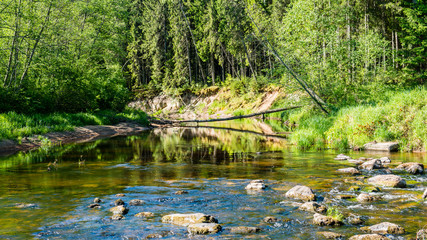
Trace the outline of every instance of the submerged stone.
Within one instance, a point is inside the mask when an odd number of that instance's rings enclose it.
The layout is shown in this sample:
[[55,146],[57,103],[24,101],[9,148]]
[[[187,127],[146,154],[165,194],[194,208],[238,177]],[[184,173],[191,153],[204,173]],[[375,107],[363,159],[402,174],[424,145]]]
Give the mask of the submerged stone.
[[352,159],[352,158],[346,155],[342,154],[339,154],[333,159],[338,160],[347,160]]
[[116,199],[114,203],[116,207],[117,206],[125,205],[124,201],[121,199],[117,199],[117,201]]
[[141,213],[137,213],[135,216],[135,217],[146,218],[154,217],[154,214],[150,212],[139,212]]
[[364,220],[359,216],[354,214],[350,214],[348,218],[347,217],[347,222],[352,225],[359,225],[364,223]]
[[404,234],[405,232],[404,228],[396,224],[388,222],[383,222],[372,226],[362,227],[361,230],[366,231],[371,233],[386,234]]
[[277,222],[278,220],[276,217],[272,216],[268,216],[264,218],[263,221],[269,223]]
[[124,219],[124,216],[121,214],[115,214],[110,218],[113,220],[120,220]]
[[239,226],[235,227],[229,227],[225,229],[231,232],[231,233],[238,234],[247,234],[256,233],[260,231],[261,229],[257,227],[256,227]]
[[217,223],[218,221],[212,216],[201,213],[193,213],[189,214],[174,214],[166,215],[162,217],[162,222],[167,223],[171,223],[177,225],[184,226],[188,226],[189,224],[200,223]]
[[402,188],[406,187],[406,181],[399,176],[390,174],[388,175],[380,175],[372,177],[367,180],[370,184],[383,186],[388,187],[393,187]]
[[349,167],[349,168],[338,169],[337,171],[342,173],[353,174],[351,175],[356,175],[360,174],[360,171],[353,167]]
[[181,190],[177,191],[173,194],[178,195],[188,194],[189,192],[184,190]]
[[213,234],[217,233],[222,230],[222,226],[216,223],[194,223],[196,224],[192,224],[188,225],[187,229],[190,234],[198,235],[201,234]]
[[15,206],[17,208],[36,208],[37,206],[37,204],[27,203],[16,203]]
[[358,200],[356,201],[363,203],[376,201],[381,200],[381,196],[376,196],[365,193],[361,193],[356,199]]
[[297,185],[288,191],[285,195],[286,197],[295,199],[299,199],[305,201],[315,201],[316,199],[316,197],[313,192],[312,189],[306,186],[301,185]]

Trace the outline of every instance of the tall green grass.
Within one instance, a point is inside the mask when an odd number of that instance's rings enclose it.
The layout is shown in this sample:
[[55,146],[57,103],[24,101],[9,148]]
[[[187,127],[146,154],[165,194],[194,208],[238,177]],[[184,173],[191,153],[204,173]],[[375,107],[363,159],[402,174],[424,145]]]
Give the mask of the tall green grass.
[[373,141],[383,142],[384,141],[399,141],[402,151],[423,150],[427,150],[427,91],[425,87],[420,87],[413,90],[396,92],[396,91],[386,93],[381,101],[370,105],[362,105],[342,108],[328,117],[315,109],[308,107],[288,113],[289,114],[282,116],[288,123],[298,126],[290,138],[292,143],[301,148],[320,148],[326,146],[339,149],[356,148],[361,148],[366,143]]
[[72,131],[75,127],[89,125],[100,125],[115,124],[122,121],[135,121],[143,125],[148,125],[147,115],[144,112],[130,109],[125,109],[123,112],[119,113],[111,111],[101,111],[93,113],[77,113],[73,114],[67,113],[39,114],[28,115],[11,112],[0,114],[0,140],[5,139],[9,139],[18,140],[23,137],[39,134],[45,134],[49,132],[66,131]]

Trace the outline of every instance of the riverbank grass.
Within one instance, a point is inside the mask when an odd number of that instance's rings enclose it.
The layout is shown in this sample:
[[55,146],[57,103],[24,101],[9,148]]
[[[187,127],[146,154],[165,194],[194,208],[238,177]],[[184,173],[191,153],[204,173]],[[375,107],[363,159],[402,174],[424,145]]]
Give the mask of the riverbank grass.
[[38,134],[45,134],[50,132],[73,131],[75,127],[90,125],[107,125],[116,124],[123,121],[134,121],[144,126],[148,125],[147,115],[141,111],[130,109],[126,109],[122,112],[106,111],[101,111],[90,113],[74,113],[76,114],[66,113],[38,114],[26,115],[28,114],[20,114],[13,112],[4,113],[0,114],[0,140],[8,139],[20,141],[21,138]]

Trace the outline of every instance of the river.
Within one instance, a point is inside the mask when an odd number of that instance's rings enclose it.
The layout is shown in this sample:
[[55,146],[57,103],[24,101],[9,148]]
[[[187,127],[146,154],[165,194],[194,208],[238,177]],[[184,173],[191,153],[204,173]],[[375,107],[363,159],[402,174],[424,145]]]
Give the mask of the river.
[[[243,236],[225,231],[209,236],[189,236],[186,228],[160,222],[163,215],[174,213],[193,213],[200,212],[214,216],[223,227],[242,226],[258,226],[262,231],[244,236],[256,239],[318,239],[318,231],[331,231],[350,236],[363,233],[358,226],[349,224],[339,227],[324,227],[312,225],[313,214],[298,210],[299,201],[286,198],[285,193],[295,185],[302,184],[312,188],[320,201],[328,207],[336,208],[346,216],[351,213],[362,216],[365,221],[363,227],[386,221],[398,224],[405,228],[406,233],[393,239],[404,239],[415,236],[417,231],[427,224],[427,203],[421,200],[422,193],[427,186],[427,175],[411,175],[400,172],[396,173],[406,180],[408,187],[403,189],[383,188],[381,192],[375,194],[382,197],[381,201],[370,203],[359,203],[354,199],[337,199],[338,195],[343,194],[357,196],[360,192],[348,191],[354,185],[366,186],[366,180],[337,173],[336,169],[355,166],[349,162],[333,160],[339,152],[334,150],[316,151],[301,151],[292,146],[284,139],[257,135],[250,132],[260,130],[249,126],[247,122],[233,122],[212,127],[155,129],[137,136],[119,137],[87,143],[64,145],[0,158],[0,238],[23,239],[143,239],[157,233],[165,239],[206,239],[210,237],[217,239],[239,239]],[[393,162],[417,162],[427,164],[426,154],[406,153],[383,153],[347,152],[352,158],[388,156]],[[119,197],[127,203],[132,199],[142,199],[145,203],[140,206],[128,206],[129,212],[122,221],[110,220],[111,214],[108,210]],[[256,192],[247,192],[244,187],[253,179],[263,179],[268,186],[267,190]],[[153,218],[141,219],[133,215],[142,211],[155,213]],[[100,209],[87,208],[96,196],[102,200]],[[262,221],[267,216],[276,217],[278,221],[269,223]],[[188,194],[176,195],[179,190],[187,190]],[[368,177],[377,173],[363,172]],[[125,194],[121,198],[115,194]]]

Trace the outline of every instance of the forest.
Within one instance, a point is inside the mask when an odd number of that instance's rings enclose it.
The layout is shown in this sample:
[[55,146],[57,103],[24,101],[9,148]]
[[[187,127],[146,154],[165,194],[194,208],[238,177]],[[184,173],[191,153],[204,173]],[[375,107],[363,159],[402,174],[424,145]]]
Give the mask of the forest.
[[165,91],[175,93],[208,86],[229,84],[236,79],[249,84],[262,85],[274,83],[297,87],[293,78],[275,55],[274,51],[315,91],[330,104],[340,106],[359,103],[380,89],[412,87],[426,82],[427,52],[427,6],[424,0],[406,1],[338,0],[334,1],[304,0],[247,0],[243,1],[225,0],[115,0],[59,0],[2,0],[0,4],[0,112],[76,112],[103,109],[121,110],[134,92],[142,89],[157,92]]

